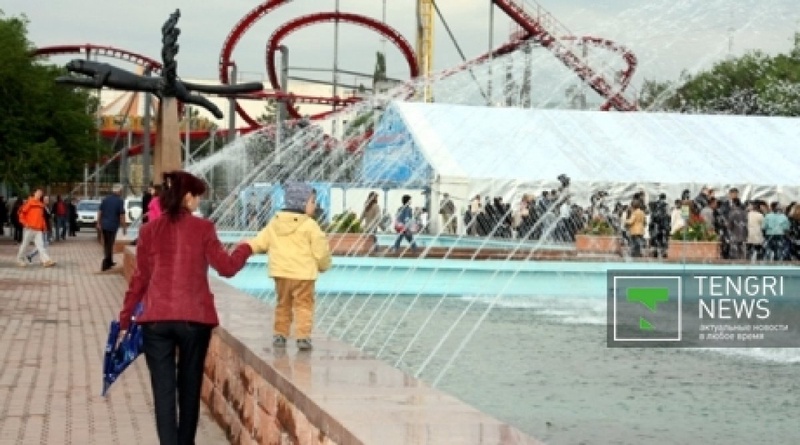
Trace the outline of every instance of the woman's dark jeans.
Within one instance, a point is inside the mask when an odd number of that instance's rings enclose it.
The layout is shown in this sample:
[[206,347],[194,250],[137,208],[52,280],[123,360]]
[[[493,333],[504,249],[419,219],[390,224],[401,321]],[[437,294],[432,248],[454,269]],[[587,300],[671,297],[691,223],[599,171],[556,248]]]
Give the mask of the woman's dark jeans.
[[146,360],[150,373],[154,400],[157,432],[161,445],[194,445],[200,408],[204,364],[213,327],[206,325],[183,321],[165,322],[143,323],[143,343]]
[[393,250],[399,250],[402,239],[405,238],[410,244],[413,251],[416,251],[417,247],[416,243],[414,241],[412,232],[408,230],[405,230],[399,234],[393,246]]

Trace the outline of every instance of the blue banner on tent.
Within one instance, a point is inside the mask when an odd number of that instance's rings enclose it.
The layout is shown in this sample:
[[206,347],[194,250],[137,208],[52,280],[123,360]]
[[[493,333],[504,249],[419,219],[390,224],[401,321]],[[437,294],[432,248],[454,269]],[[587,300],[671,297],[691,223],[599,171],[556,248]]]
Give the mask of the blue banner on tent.
[[394,108],[391,107],[384,112],[373,136],[364,153],[362,173],[365,181],[372,183],[383,183],[402,184],[406,186],[423,185],[432,176],[431,167],[414,142],[413,138],[401,116]]

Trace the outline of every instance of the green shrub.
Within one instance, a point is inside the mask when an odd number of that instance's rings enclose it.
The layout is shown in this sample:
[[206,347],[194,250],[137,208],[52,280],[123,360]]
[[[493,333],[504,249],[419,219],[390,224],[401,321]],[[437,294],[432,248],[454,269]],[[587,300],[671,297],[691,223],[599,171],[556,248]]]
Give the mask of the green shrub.
[[607,218],[599,216],[590,219],[586,226],[580,232],[580,234],[591,236],[612,236],[616,234],[614,227],[609,222]]
[[363,231],[359,218],[354,212],[343,212],[345,213],[338,214],[333,217],[331,223],[324,227],[324,231],[331,233],[362,233]]

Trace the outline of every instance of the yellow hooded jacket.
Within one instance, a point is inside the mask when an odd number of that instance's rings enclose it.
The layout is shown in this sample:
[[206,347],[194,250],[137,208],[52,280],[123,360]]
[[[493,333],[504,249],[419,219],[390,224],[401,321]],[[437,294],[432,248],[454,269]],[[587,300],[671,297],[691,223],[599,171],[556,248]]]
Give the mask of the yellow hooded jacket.
[[265,228],[261,230],[255,238],[247,241],[254,253],[267,253],[269,257],[268,268],[270,277],[285,278],[300,280],[315,280],[320,273],[330,268],[332,260],[328,241],[324,233],[314,219],[304,214],[287,211],[280,211],[272,219]]

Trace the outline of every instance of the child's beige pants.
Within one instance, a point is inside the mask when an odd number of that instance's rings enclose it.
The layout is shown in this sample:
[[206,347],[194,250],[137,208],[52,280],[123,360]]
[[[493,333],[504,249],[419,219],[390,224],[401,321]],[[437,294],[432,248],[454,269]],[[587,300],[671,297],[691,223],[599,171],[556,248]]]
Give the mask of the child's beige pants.
[[274,334],[289,337],[290,329],[294,318],[295,324],[295,335],[296,339],[310,338],[313,326],[314,318],[315,294],[315,280],[299,280],[274,277],[277,299],[274,318]]

